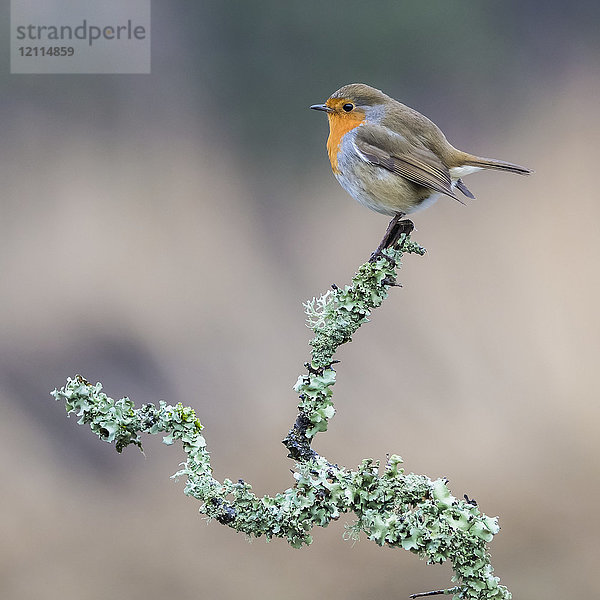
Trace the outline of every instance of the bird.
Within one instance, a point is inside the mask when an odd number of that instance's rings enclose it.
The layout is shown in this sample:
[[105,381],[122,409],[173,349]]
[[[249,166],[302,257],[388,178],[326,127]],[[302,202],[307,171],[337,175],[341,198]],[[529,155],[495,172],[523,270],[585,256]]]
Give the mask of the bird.
[[531,170],[516,164],[478,156],[459,150],[450,144],[438,126],[425,116],[373,87],[360,83],[345,85],[336,91],[323,104],[314,104],[309,108],[327,113],[329,124],[327,150],[333,173],[340,184],[354,199],[371,210],[393,217],[383,240],[374,254],[378,255],[397,241],[398,224],[404,216],[429,207],[441,197],[446,196],[463,203],[457,192],[469,198],[475,198],[461,178],[483,169],[492,169],[524,175],[531,174]]

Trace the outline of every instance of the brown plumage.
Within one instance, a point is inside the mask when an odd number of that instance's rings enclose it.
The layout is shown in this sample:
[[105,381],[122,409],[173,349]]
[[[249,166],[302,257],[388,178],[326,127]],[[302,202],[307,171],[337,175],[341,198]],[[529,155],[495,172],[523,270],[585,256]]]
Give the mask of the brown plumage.
[[323,104],[310,107],[328,113],[330,131],[327,147],[333,172],[344,189],[360,202],[375,211],[394,216],[408,214],[429,206],[442,194],[458,200],[457,190],[470,198],[474,197],[462,181],[462,177],[481,169],[493,169],[520,174],[530,174],[530,170],[515,164],[476,156],[457,149],[449,143],[441,130],[425,116],[376,89],[364,84],[350,84],[339,89]]

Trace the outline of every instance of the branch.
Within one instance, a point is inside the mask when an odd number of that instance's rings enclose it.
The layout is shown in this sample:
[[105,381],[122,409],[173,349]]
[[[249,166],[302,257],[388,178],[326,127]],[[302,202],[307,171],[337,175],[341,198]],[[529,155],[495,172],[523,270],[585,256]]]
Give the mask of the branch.
[[404,548],[434,564],[451,560],[456,586],[436,593],[454,593],[456,598],[491,600],[509,600],[512,596],[493,574],[486,545],[499,530],[497,519],[482,514],[473,500],[454,498],[443,479],[431,480],[427,476],[404,472],[400,456],[391,455],[381,469],[379,461],[365,458],[356,470],[346,470],[318,455],[310,446],[317,433],[326,431],[328,422],[335,412],[332,401],[332,387],[335,383],[334,354],[339,346],[351,340],[353,335],[387,296],[390,287],[396,285],[396,271],[404,254],[424,254],[425,250],[409,239],[412,224],[405,226],[395,245],[382,251],[360,267],[349,286],[333,289],[305,303],[308,324],[315,334],[310,343],[312,351],[306,374],[300,376],[294,388],[300,398],[298,418],[283,442],[295,463],[294,486],[274,496],[257,497],[252,491],[251,485],[242,480],[220,482],[213,477],[202,426],[193,409],[181,405],[145,404],[138,408],[126,397],[115,401],[105,394],[100,383],[93,385],[78,375],[51,395],[65,402],[67,413],[74,413],[104,441],[114,443],[118,452],[131,444],[141,447],[140,433],[164,433],[163,441],[168,445],[180,440],[187,458],[173,478],[186,477],[184,493],[199,500],[202,514],[249,536],[286,539],[295,549],[312,542],[310,531],[315,526],[325,527],[343,513],[355,513],[355,522],[347,528],[347,537],[357,538],[361,531],[379,545]]

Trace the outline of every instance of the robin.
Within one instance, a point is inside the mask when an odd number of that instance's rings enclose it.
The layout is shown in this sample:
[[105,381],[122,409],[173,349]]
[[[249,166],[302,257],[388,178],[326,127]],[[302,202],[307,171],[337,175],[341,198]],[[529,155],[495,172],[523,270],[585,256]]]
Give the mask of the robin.
[[399,222],[404,216],[432,205],[440,196],[445,195],[461,202],[457,190],[469,198],[475,198],[461,178],[481,169],[493,169],[525,175],[532,173],[529,169],[508,162],[480,157],[458,150],[449,143],[441,130],[425,116],[374,88],[364,84],[348,84],[334,92],[324,104],[311,105],[311,109],[327,112],[330,130],[327,142],[327,150],[334,175],[344,189],[359,202],[370,209],[393,217],[385,236],[374,255],[379,255],[383,249],[393,245],[399,237]]

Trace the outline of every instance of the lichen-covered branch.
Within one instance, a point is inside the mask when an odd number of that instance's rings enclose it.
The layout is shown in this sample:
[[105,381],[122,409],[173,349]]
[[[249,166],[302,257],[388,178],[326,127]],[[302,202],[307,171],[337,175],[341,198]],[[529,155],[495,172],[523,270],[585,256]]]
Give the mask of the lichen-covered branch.
[[163,433],[166,445],[181,441],[187,459],[174,477],[186,477],[185,493],[201,501],[200,512],[247,535],[284,538],[295,548],[312,542],[310,532],[315,525],[324,527],[344,513],[354,513],[355,522],[347,528],[349,537],[358,537],[361,531],[378,544],[407,549],[432,563],[452,562],[455,587],[443,591],[462,599],[509,600],[512,596],[493,574],[486,545],[499,530],[496,519],[482,514],[473,500],[454,498],[443,479],[432,480],[425,476],[403,472],[401,457],[392,454],[383,467],[376,461],[365,459],[355,471],[340,467],[320,456],[309,446],[316,433],[326,430],[328,421],[334,414],[331,388],[335,382],[334,353],[341,344],[348,342],[359,327],[366,322],[372,310],[380,305],[395,282],[396,272],[404,253],[424,254],[424,250],[410,239],[408,229],[393,248],[361,266],[348,287],[334,289],[305,304],[309,325],[316,335],[311,341],[312,355],[305,374],[300,376],[294,388],[300,396],[298,419],[284,441],[291,458],[296,460],[293,486],[277,495],[258,497],[252,491],[251,485],[241,480],[220,482],[214,478],[200,422],[192,409],[181,406],[145,404],[138,408],[127,398],[114,401],[104,393],[100,383],[93,385],[80,376],[68,380],[64,387],[53,392],[54,397],[65,402],[67,412],[77,414],[80,424],[86,424],[103,440],[114,444],[119,452],[131,444],[141,447],[140,433]]

